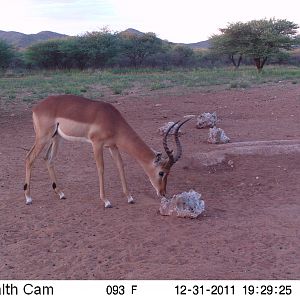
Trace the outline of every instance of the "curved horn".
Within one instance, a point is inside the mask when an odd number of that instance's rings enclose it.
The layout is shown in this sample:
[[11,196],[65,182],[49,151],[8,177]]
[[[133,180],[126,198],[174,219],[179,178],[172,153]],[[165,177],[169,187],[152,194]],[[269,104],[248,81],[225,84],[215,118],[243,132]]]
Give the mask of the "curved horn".
[[172,164],[174,163],[173,150],[170,150],[167,144],[167,138],[171,131],[180,121],[175,122],[172,126],[170,126],[164,136],[163,141],[163,146],[165,151],[169,158],[170,163]]
[[[176,122],[171,126],[170,126],[165,135],[163,139],[163,146],[167,155],[168,155],[169,159],[169,160],[168,164],[170,168],[174,163],[178,161],[182,154],[182,147],[178,136],[180,127],[188,121],[192,119],[194,116],[185,120],[180,123],[180,120]],[[179,124],[176,129],[174,135],[175,141],[177,148],[177,152],[174,158],[173,154],[173,150],[170,150],[167,144],[167,138],[173,127],[174,128],[177,124]]]
[[178,127],[177,127],[175,132],[174,135],[175,140],[177,148],[177,152],[175,157],[173,161],[173,164],[177,162],[180,158],[182,154],[182,148],[178,135],[180,127],[187,122],[193,118],[192,116],[191,118],[189,118],[181,122]]

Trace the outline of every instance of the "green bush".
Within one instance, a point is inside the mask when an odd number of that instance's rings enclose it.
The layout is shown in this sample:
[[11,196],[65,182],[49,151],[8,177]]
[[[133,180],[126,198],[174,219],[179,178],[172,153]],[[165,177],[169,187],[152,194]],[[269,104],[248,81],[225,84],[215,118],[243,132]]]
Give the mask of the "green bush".
[[0,69],[4,70],[8,68],[10,64],[13,60],[15,56],[15,52],[11,46],[9,44],[2,40],[0,40]]
[[[98,32],[88,32],[81,36],[73,37],[57,40],[51,40],[34,44],[24,51],[24,53],[19,52],[15,53],[11,47],[2,42],[0,44],[0,68],[5,69],[9,66],[13,68],[19,68],[26,67],[30,69],[35,69],[54,70],[58,69],[67,70],[78,69],[82,70],[93,69],[115,68],[118,73],[122,69],[126,69],[130,68],[136,70],[150,68],[159,68],[165,70],[170,70],[175,67],[192,69],[199,68],[211,68],[222,67],[230,65],[233,59],[237,59],[241,55],[232,48],[227,51],[224,50],[223,40],[213,39],[222,49],[215,50],[211,49],[193,49],[184,45],[176,45],[160,39],[153,33],[149,33],[137,35],[130,33],[112,33],[105,29]],[[268,57],[268,62],[272,64],[292,64],[298,66],[300,65],[300,59],[299,52],[278,51],[273,51]],[[253,64],[253,54],[248,54],[243,52],[242,63],[246,65]]]

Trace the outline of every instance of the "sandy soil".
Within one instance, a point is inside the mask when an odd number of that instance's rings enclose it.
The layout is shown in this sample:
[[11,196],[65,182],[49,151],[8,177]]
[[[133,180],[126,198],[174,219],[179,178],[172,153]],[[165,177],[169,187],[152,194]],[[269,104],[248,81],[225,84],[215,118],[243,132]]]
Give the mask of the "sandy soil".
[[[206,212],[195,220],[161,216],[158,212],[159,202],[151,185],[139,165],[130,157],[123,155],[127,176],[136,204],[130,206],[123,197],[117,170],[107,152],[105,173],[107,194],[114,207],[105,210],[98,197],[98,179],[91,148],[89,144],[65,142],[61,145],[56,163],[59,179],[67,198],[60,201],[53,192],[46,168],[42,157],[37,160],[34,169],[32,185],[33,204],[27,207],[23,196],[25,148],[30,148],[34,139],[30,110],[21,105],[0,112],[0,279],[300,279],[300,155],[299,151],[255,153],[255,146],[252,154],[230,153],[220,163],[207,166],[197,159],[201,153],[209,153],[223,146],[206,144],[208,130],[196,129],[193,122],[186,124],[181,140],[183,145],[183,157],[173,168],[168,183],[168,194],[172,195],[192,188],[201,193],[206,203]],[[156,130],[167,121],[176,120],[184,115],[216,111],[220,119],[218,126],[222,127],[233,143],[278,140],[300,141],[300,86],[289,83],[279,83],[241,90],[227,90],[211,92],[187,91],[183,93],[172,91],[145,96],[137,95],[117,96],[109,98],[148,144],[157,150],[162,149],[161,139]]]

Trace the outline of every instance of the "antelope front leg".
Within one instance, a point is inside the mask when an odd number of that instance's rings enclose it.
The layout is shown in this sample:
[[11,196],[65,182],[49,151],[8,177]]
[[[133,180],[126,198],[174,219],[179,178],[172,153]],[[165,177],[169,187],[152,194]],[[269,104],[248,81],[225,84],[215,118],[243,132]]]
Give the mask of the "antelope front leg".
[[109,148],[113,159],[118,169],[121,181],[122,187],[124,193],[127,198],[128,203],[134,203],[134,199],[133,198],[128,190],[127,182],[126,180],[122,158],[118,149],[117,146],[113,146]]
[[99,179],[100,194],[100,198],[103,202],[104,201],[105,208],[111,208],[112,206],[109,200],[107,200],[105,196],[104,185],[104,170],[103,151],[103,144],[100,144],[93,142],[93,150],[97,168]]

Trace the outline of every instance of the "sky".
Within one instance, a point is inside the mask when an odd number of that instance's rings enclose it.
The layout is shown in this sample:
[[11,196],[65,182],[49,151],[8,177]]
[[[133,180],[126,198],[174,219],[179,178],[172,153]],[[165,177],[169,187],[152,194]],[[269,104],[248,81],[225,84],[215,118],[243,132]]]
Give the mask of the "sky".
[[9,31],[16,31],[28,34],[43,31],[52,31],[72,35],[81,35],[88,31],[98,31],[107,26],[112,32],[124,30],[128,28],[133,28],[143,32],[154,32],[159,38],[173,42],[191,43],[206,40],[213,34],[219,33],[219,28],[224,28],[230,23],[239,21],[244,22],[255,19],[269,18],[286,19],[300,25],[300,0],[286,0],[282,1],[274,0],[208,0],[204,1],[198,0],[98,0],[0,0],[0,30]]

